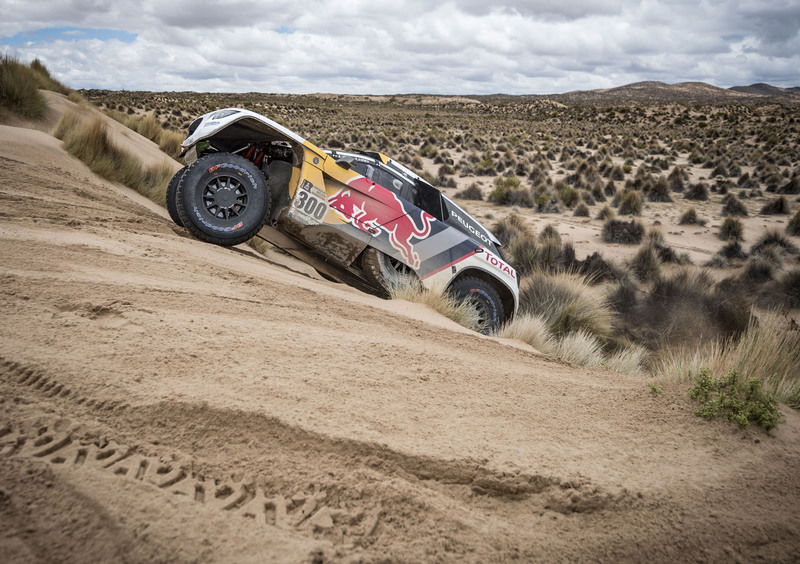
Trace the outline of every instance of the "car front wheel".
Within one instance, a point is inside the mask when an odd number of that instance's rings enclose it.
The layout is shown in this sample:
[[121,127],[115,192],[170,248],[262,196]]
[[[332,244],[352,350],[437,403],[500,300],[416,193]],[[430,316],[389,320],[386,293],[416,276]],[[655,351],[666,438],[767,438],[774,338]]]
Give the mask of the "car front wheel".
[[178,183],[175,199],[178,216],[185,228],[197,238],[215,244],[227,246],[239,244],[253,237],[262,227],[269,213],[270,196],[265,176],[257,166],[248,160],[230,153],[213,153],[202,157],[188,167]]
[[457,280],[450,287],[451,294],[457,299],[470,303],[475,309],[477,313],[477,322],[474,330],[484,334],[492,334],[499,329],[504,319],[503,303],[498,292],[491,284],[479,278],[466,276]]

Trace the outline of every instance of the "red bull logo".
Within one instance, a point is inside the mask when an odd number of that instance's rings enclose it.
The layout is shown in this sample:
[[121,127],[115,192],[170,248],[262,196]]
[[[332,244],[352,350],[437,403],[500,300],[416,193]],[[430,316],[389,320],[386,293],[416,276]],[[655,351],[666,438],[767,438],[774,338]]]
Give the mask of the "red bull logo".
[[425,212],[421,213],[423,226],[418,228],[413,219],[407,214],[402,202],[394,193],[360,176],[347,184],[352,188],[342,190],[328,199],[329,206],[351,223],[360,229],[374,235],[380,229],[388,234],[390,245],[400,253],[407,264],[417,270],[420,266],[420,256],[414,251],[412,240],[426,238],[430,233],[433,216]]

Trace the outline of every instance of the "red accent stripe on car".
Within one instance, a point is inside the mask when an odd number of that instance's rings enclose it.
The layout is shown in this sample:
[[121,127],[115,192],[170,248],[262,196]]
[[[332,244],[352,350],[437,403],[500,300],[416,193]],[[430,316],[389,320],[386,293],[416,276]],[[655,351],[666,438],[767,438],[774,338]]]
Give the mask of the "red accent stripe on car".
[[471,251],[463,256],[435,270],[422,277],[423,280],[428,278],[436,274],[441,271],[450,267],[476,254],[476,251]]

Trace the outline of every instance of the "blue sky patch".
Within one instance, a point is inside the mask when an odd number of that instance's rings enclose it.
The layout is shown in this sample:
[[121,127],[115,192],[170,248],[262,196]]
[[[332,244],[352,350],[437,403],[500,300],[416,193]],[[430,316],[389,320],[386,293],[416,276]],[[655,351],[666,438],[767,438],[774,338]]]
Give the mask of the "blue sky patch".
[[274,29],[274,31],[280,34],[293,34],[294,30],[288,27],[284,26],[280,26],[280,27]]
[[47,43],[60,40],[65,41],[74,41],[94,39],[98,39],[102,41],[117,40],[127,43],[135,41],[137,34],[120,30],[71,27],[51,27],[33,31],[21,32],[9,37],[0,38],[0,43],[13,46],[22,46],[29,43]]

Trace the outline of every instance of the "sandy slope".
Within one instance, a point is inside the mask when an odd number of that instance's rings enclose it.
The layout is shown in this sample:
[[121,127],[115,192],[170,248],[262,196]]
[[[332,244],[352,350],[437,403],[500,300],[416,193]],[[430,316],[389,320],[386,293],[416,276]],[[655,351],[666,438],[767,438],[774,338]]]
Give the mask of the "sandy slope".
[[487,561],[517,558],[536,561],[629,560],[794,561],[800,551],[800,415],[785,409],[786,421],[772,436],[699,420],[681,388],[654,397],[640,379],[608,372],[578,369],[541,356],[532,349],[474,335],[416,305],[383,301],[317,278],[308,267],[278,255],[262,258],[245,247],[224,250],[189,238],[159,210],[129,190],[103,182],[69,156],[44,132],[0,125],[0,390],[0,524],[0,552],[20,561],[301,561],[327,559]]

